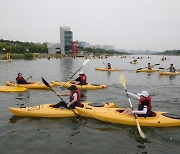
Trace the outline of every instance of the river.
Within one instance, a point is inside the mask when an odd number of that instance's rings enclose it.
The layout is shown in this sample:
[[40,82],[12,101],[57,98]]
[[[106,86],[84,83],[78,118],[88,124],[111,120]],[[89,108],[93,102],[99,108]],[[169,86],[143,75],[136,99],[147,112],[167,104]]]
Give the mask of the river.
[[[11,107],[30,106],[48,103],[55,103],[59,102],[59,98],[51,91],[45,90],[29,90],[28,92],[20,93],[4,93],[0,92],[0,154],[7,154],[11,153],[16,154],[24,153],[29,154],[47,154],[51,153],[74,154],[84,153],[87,154],[108,154],[110,153],[115,154],[119,153],[126,154],[172,154],[179,153],[180,147],[180,127],[161,128],[145,127],[141,127],[148,140],[143,140],[139,135],[136,126],[120,125],[98,121],[94,119],[84,118],[80,122],[76,117],[72,118],[34,118],[13,116],[7,108]],[[132,56],[127,56],[127,58],[122,58],[117,56],[109,57],[106,59],[92,59],[81,69],[87,76],[89,82],[99,84],[109,84],[109,89],[93,90],[84,92],[87,101],[99,103],[108,102],[116,102],[118,107],[129,107],[129,103],[123,87],[119,84],[119,75],[124,74],[126,81],[127,90],[133,93],[137,93],[143,90],[147,90],[153,98],[153,110],[164,111],[172,113],[179,114],[180,108],[180,75],[172,76],[159,76],[159,72],[154,72],[150,74],[146,73],[136,73],[135,69],[147,66],[147,62],[154,64],[161,63],[154,68],[163,67],[167,69],[172,62],[175,67],[180,69],[180,57],[176,56],[168,56],[166,61],[161,61],[162,56],[150,55],[150,59],[143,55],[143,58],[138,60],[138,64],[130,64],[129,62],[133,60]],[[49,82],[52,80],[59,81],[65,81],[70,78],[77,69],[81,66],[85,59],[81,58],[71,59],[73,58],[66,58],[60,59],[14,60],[7,62],[0,62],[0,84],[4,86],[6,81],[15,81],[18,72],[21,72],[25,78],[32,77],[29,81],[34,81],[41,82],[41,75]],[[95,71],[95,67],[104,67],[103,63],[111,62],[113,68],[119,68],[124,70],[117,72]],[[67,90],[63,90],[58,87],[54,87],[54,90],[60,93],[67,93]],[[137,108],[137,100],[131,99],[134,108]],[[68,100],[67,96],[62,98]]]

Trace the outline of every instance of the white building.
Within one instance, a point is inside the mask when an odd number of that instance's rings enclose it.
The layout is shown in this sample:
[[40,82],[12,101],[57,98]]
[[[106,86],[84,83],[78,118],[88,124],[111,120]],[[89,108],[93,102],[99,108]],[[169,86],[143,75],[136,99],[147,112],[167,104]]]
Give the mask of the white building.
[[70,27],[60,27],[60,42],[61,54],[65,54],[65,51],[71,51],[72,47],[73,36],[73,32],[72,32]]
[[61,53],[60,44],[59,43],[55,44],[49,43],[47,45],[49,55],[50,54],[54,54]]

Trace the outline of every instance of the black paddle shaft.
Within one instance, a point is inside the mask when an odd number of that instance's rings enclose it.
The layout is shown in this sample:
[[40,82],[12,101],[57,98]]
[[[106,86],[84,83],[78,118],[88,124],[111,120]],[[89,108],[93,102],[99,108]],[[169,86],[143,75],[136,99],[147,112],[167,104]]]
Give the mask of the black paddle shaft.
[[[52,89],[52,88],[46,80],[42,77],[42,79],[43,83],[53,91],[61,100],[65,102],[62,98],[61,96],[57,95],[57,92]],[[80,116],[73,110],[73,109],[68,107],[66,103],[65,103],[67,108],[72,110],[74,114],[78,117]]]

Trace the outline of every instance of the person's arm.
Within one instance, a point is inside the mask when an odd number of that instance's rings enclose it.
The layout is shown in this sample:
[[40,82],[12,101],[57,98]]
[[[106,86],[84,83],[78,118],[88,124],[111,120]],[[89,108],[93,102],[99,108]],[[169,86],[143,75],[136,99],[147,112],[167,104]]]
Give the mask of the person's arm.
[[144,106],[143,110],[139,111],[132,111],[133,113],[140,114],[146,114],[147,112],[147,106]]
[[70,96],[70,94],[61,94],[57,93],[57,96]]
[[72,101],[66,105],[69,107],[74,103],[77,101],[77,93],[76,93],[72,96],[74,97]]
[[140,98],[141,97],[137,95],[129,92],[127,92],[129,95],[139,100]]
[[80,81],[80,77],[79,77],[74,80],[76,81]]

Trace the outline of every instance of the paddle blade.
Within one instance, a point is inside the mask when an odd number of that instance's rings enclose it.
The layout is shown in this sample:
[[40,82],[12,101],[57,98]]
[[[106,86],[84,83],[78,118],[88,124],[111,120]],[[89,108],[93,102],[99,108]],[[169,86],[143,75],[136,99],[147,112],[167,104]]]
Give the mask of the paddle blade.
[[140,126],[138,121],[136,117],[137,128],[139,133],[141,137],[145,139],[146,137]]
[[42,77],[41,77],[43,82],[47,87],[51,88],[51,87],[47,81]]
[[142,70],[144,68],[139,68],[136,70]]
[[87,61],[84,61],[82,66],[86,65],[89,61],[89,59],[85,60]]
[[126,83],[124,75],[122,75],[124,74],[120,75],[119,80],[121,85],[126,88],[126,84],[125,86]]
[[164,69],[166,68],[159,67],[159,69]]

